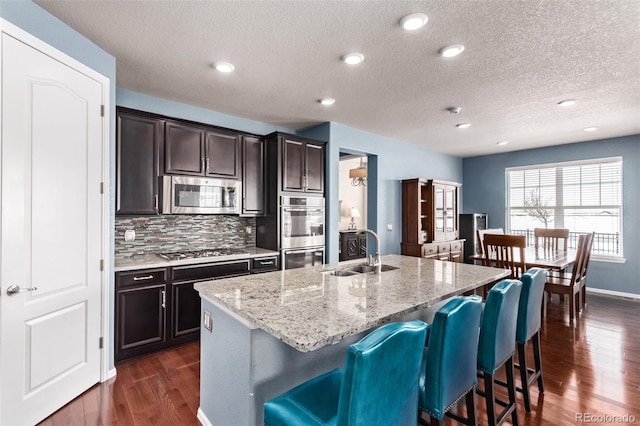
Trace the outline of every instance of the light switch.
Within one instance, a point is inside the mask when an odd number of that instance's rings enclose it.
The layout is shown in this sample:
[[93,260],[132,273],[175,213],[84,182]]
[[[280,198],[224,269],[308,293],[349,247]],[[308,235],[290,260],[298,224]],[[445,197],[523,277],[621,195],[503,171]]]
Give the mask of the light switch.
[[127,242],[131,242],[135,241],[136,233],[135,235],[135,230],[126,230],[124,234],[124,240]]
[[210,332],[212,332],[212,317],[210,312],[204,309],[203,314],[203,324],[204,328]]
[[393,229],[393,228],[392,224],[387,224],[387,229],[388,231],[392,231]]

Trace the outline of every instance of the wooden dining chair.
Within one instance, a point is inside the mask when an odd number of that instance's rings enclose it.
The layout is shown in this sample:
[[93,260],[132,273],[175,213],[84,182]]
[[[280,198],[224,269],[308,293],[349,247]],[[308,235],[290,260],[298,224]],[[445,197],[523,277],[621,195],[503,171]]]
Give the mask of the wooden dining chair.
[[487,234],[498,234],[503,235],[505,231],[501,228],[490,228],[492,229],[488,229],[478,230],[476,231],[477,235],[478,249],[478,254],[482,255],[483,256],[485,255],[484,246],[484,236]]
[[484,266],[494,266],[500,268],[511,270],[511,278],[518,278],[526,271],[525,256],[524,252],[526,245],[526,236],[522,235],[508,235],[486,234],[484,237],[484,249],[486,254],[483,261]]
[[548,276],[545,285],[545,291],[548,296],[547,298],[550,302],[552,294],[565,295],[569,295],[569,317],[571,324],[577,316],[577,314],[584,304],[582,300],[587,289],[583,289],[586,283],[586,277],[594,235],[594,233],[580,235],[576,255],[576,259],[571,272],[559,275]]
[[541,249],[549,251],[554,250],[562,250],[566,251],[568,249],[569,229],[565,228],[553,228],[549,229],[545,228],[534,228],[534,245],[536,250]]

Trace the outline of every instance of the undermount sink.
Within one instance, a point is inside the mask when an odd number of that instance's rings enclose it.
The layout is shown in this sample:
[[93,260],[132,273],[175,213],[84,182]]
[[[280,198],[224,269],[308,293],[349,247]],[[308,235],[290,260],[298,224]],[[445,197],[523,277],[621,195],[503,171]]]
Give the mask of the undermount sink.
[[[375,272],[376,268],[375,266],[370,266],[365,264],[363,265],[358,265],[337,270],[321,271],[327,275],[342,276],[350,276],[362,273],[371,273]],[[380,271],[383,272],[398,269],[398,267],[393,266],[384,264],[380,266]]]

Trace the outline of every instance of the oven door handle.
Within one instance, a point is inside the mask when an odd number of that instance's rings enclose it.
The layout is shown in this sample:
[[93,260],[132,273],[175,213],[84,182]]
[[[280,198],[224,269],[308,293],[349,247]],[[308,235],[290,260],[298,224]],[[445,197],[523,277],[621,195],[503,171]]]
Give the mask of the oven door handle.
[[295,212],[320,212],[324,211],[324,209],[318,208],[295,208],[283,207],[283,211],[286,212],[292,211]]
[[285,256],[287,254],[300,254],[313,252],[324,251],[324,248],[319,248],[315,249],[309,249],[299,250],[289,251],[285,250],[284,252]]

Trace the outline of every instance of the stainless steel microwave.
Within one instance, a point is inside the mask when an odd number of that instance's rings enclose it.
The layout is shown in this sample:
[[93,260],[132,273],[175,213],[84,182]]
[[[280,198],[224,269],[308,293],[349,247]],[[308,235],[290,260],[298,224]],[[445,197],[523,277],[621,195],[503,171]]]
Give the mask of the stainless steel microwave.
[[201,177],[171,176],[162,176],[162,204],[161,213],[166,214],[241,214],[241,199],[242,185],[240,181],[216,179]]

